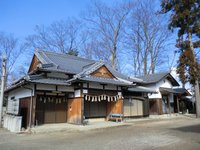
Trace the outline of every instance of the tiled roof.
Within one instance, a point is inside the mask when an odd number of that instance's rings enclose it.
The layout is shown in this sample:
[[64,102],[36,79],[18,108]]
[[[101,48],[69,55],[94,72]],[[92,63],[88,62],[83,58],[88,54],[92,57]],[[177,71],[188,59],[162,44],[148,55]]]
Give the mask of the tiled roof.
[[128,88],[128,91],[134,92],[138,92],[149,93],[156,93],[156,90],[153,90],[153,89],[141,86],[133,86],[135,87]]
[[83,77],[78,77],[67,81],[68,83],[78,81],[78,80],[81,81],[85,81],[96,82],[106,84],[120,85],[123,86],[131,86],[132,84],[131,82],[127,83],[129,82],[124,82],[117,79],[106,78],[91,76],[85,76]]
[[160,87],[159,90],[160,88],[160,92],[170,93],[181,94],[181,92],[179,92],[171,88],[166,88]]
[[169,72],[167,72],[163,73],[151,74],[148,75],[137,77],[143,80],[144,82],[149,83],[154,83],[159,81],[163,78],[169,74]]
[[37,50],[35,53],[38,58],[43,64],[48,63],[48,64],[51,63],[55,65],[53,67],[45,68],[48,69],[56,70],[57,69],[66,71],[67,72],[76,74],[81,72],[83,69],[83,67],[94,63],[94,61],[78,57],[65,54],[62,54],[53,52],[49,52],[45,51]]
[[184,88],[174,88],[173,90],[181,94],[184,94],[185,93],[189,96],[191,96],[191,93],[187,90]]
[[43,50],[38,50],[34,53],[43,64],[53,64],[53,66],[49,65],[49,67],[42,67],[38,69],[49,71],[48,70],[52,71],[65,72],[71,74],[69,73],[76,75],[83,75],[83,76],[87,75],[102,66],[105,65],[112,74],[117,78],[118,78],[132,82],[140,83],[143,81],[140,79],[134,78],[130,78],[113,69],[110,65],[103,63],[105,62],[100,61],[96,61],[69,55],[52,52],[42,51]]
[[48,78],[45,78],[41,79],[29,80],[29,82],[36,83],[46,84],[57,85],[69,85],[65,82],[67,81],[62,79]]
[[169,78],[171,81],[174,87],[175,86],[179,86],[179,84],[173,77],[169,72],[163,72],[165,73],[160,73],[145,75],[146,76],[137,77],[142,80],[143,80],[144,85],[145,84],[149,84],[158,82],[163,79],[165,78]]

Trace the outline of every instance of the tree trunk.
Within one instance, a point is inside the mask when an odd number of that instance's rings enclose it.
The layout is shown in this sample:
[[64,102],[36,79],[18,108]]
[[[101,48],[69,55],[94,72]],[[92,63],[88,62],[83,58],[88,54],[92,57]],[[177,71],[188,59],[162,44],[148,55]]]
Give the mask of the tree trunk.
[[116,49],[114,49],[114,51],[112,53],[111,60],[111,64],[113,69],[116,69]]
[[153,51],[151,51],[151,65],[149,70],[149,74],[151,71],[151,74],[154,74],[155,72],[155,60],[154,62],[155,56],[153,55]]
[[147,75],[147,58],[145,56],[144,61],[144,67],[143,74],[146,75]]
[[[200,118],[200,98],[199,83],[199,79],[196,79],[195,82],[194,86],[195,90],[195,95],[196,109],[196,117],[199,118]],[[194,55],[194,49],[192,41],[191,33],[189,31],[188,36],[188,42],[189,40],[191,50],[193,53]],[[195,57],[194,58],[194,62],[196,62]]]
[[200,100],[199,87],[199,82],[197,79],[195,82],[195,94],[196,108],[196,117],[199,118],[200,118]]

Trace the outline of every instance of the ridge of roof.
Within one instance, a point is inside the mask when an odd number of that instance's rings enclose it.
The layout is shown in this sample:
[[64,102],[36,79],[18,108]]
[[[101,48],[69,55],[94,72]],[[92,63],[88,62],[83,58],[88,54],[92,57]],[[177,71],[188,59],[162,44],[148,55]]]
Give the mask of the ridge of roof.
[[39,49],[37,51],[41,52],[47,56],[48,57],[46,54],[49,54],[61,57],[74,59],[77,60],[85,61],[90,62],[95,62],[95,60],[92,60],[84,58],[77,56],[66,54],[57,52],[47,51]]

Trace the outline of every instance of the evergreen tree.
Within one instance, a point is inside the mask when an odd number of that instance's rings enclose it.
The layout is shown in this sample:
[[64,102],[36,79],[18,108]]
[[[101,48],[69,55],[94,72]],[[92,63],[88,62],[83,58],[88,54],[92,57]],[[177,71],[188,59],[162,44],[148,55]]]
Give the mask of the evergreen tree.
[[184,86],[185,82],[189,82],[193,85],[195,86],[196,108],[197,113],[197,117],[200,117],[200,111],[199,84],[200,66],[195,54],[195,49],[199,48],[200,46],[200,39],[199,41],[200,35],[200,0],[162,0],[161,5],[162,8],[161,13],[169,13],[171,14],[169,22],[169,29],[173,30],[173,29],[177,28],[178,30],[178,37],[176,46],[180,49],[180,54],[177,68],[177,72]]

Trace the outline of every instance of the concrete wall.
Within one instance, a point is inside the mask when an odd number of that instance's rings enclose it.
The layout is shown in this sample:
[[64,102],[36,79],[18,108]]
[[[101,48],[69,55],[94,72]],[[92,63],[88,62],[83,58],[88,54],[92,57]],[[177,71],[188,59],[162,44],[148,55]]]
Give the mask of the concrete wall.
[[12,132],[20,132],[21,130],[22,117],[20,116],[6,115],[4,117],[3,127],[7,129]]

